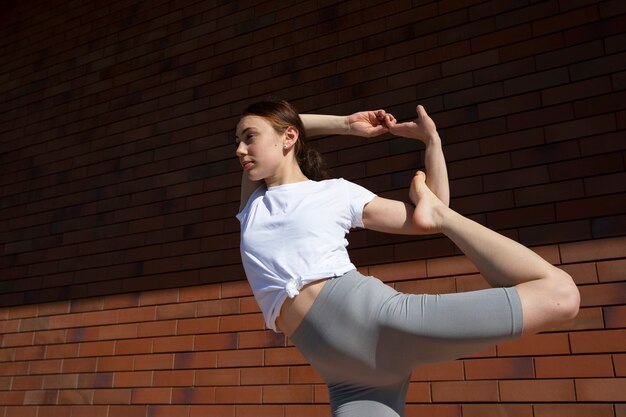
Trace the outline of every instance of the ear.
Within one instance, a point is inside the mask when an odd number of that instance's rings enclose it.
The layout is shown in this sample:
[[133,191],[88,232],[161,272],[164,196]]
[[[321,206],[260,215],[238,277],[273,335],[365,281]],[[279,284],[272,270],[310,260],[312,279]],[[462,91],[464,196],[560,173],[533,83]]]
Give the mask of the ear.
[[296,143],[299,137],[299,133],[298,129],[292,126],[289,126],[284,133],[284,144],[286,145],[286,149],[293,147]]

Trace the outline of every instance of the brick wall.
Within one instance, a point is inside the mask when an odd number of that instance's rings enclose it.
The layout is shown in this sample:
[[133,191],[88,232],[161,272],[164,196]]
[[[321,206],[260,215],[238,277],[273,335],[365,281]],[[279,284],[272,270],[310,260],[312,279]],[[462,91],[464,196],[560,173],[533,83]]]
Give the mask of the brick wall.
[[[240,168],[234,156],[233,130],[239,113],[250,101],[274,95],[294,102],[304,112],[343,114],[367,108],[387,108],[400,119],[411,118],[416,103],[424,104],[440,128],[449,165],[453,209],[521,242],[573,275],[583,296],[580,316],[560,328],[493,348],[474,356],[415,370],[408,398],[408,416],[626,417],[626,373],[626,4],[622,1],[317,1],[278,1],[5,1],[0,8],[0,245],[0,417],[33,416],[265,416],[298,417],[328,415],[327,394],[318,376],[283,336],[266,330],[239,263],[237,220]],[[455,292],[485,287],[475,269],[446,238],[394,236],[358,231],[350,234],[351,256],[362,272],[372,274],[406,292]],[[422,147],[410,141],[388,137],[372,139],[324,137],[311,142],[324,153],[335,174],[362,184],[385,197],[405,199],[408,182],[421,160]]]

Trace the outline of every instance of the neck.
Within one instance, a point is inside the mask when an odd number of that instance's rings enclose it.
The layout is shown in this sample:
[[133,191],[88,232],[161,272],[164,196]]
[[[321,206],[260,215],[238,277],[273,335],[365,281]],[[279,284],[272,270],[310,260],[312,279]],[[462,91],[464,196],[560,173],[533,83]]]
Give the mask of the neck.
[[267,188],[273,187],[286,184],[307,181],[308,179],[301,170],[299,166],[296,163],[296,167],[286,171],[285,173],[266,178],[264,180],[266,184]]

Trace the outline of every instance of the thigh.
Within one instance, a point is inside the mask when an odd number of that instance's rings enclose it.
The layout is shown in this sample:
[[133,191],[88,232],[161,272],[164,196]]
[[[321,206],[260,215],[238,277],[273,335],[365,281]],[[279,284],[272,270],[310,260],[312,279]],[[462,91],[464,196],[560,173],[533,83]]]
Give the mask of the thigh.
[[518,294],[514,288],[494,288],[470,292],[438,295],[420,294],[399,294],[389,300],[381,315],[380,328],[379,363],[384,367],[414,367],[422,364],[455,359],[475,353],[498,342],[520,336],[522,328],[522,309]]

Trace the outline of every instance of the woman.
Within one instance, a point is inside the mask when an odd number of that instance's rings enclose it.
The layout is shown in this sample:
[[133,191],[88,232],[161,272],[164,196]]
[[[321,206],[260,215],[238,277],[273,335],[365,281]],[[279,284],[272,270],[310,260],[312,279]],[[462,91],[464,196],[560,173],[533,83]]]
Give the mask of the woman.
[[[447,173],[440,140],[434,123],[422,106],[418,106],[416,121],[400,123],[384,110],[361,112],[346,117],[322,115],[300,115],[288,102],[278,101],[254,103],[245,110],[236,129],[237,153],[243,169],[241,208],[237,216],[242,225],[241,252],[246,274],[269,328],[284,332],[320,374],[328,385],[333,416],[403,416],[406,393],[412,369],[421,364],[458,358],[523,333],[533,333],[576,316],[579,304],[579,294],[570,276],[547,262],[529,249],[462,216],[448,207],[449,196]],[[345,234],[355,226],[389,233],[416,234],[444,233],[474,262],[483,276],[494,288],[466,293],[435,295],[399,293],[375,278],[361,276],[347,257]],[[425,142],[425,168],[428,174],[417,172],[409,188],[410,204],[378,197],[364,188],[343,179],[324,180],[319,155],[307,149],[304,133],[311,134],[347,134],[370,137],[386,132]]]

